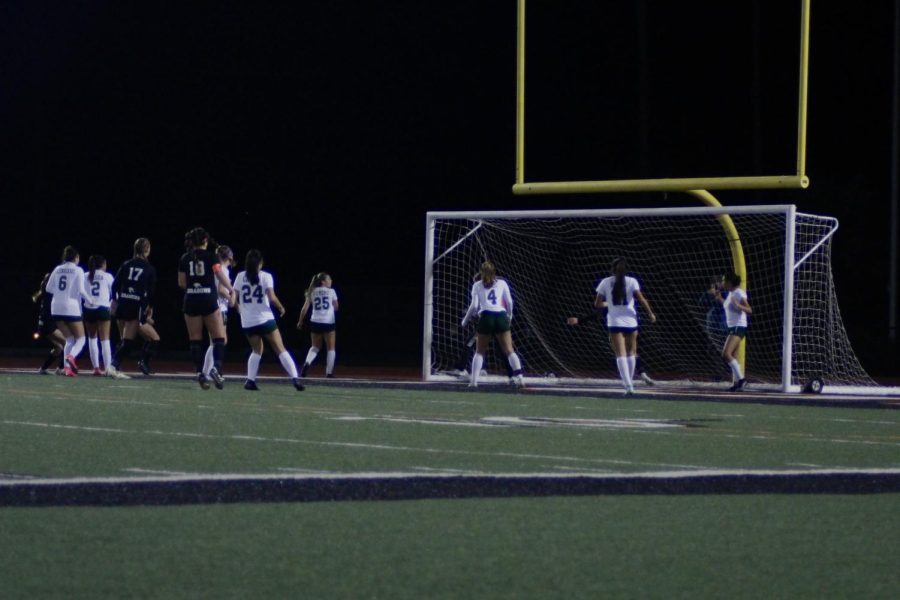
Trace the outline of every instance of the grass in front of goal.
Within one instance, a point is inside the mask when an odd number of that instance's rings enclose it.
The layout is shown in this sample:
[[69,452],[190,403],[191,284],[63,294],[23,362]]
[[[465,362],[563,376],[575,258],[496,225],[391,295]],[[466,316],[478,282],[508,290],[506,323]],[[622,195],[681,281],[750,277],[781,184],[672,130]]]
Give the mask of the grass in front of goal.
[[[452,597],[641,596],[702,595],[807,597],[840,596],[893,597],[900,587],[895,558],[900,531],[896,494],[866,495],[624,496],[94,508],[0,508],[0,580],[4,596],[163,596]],[[202,391],[186,381],[81,379],[0,375],[0,477],[133,477],[151,474],[270,474],[396,472],[417,473],[630,473],[711,469],[900,468],[900,411],[577,397],[314,386],[299,394],[289,386],[261,382],[262,393],[245,392],[234,381],[222,392]]]

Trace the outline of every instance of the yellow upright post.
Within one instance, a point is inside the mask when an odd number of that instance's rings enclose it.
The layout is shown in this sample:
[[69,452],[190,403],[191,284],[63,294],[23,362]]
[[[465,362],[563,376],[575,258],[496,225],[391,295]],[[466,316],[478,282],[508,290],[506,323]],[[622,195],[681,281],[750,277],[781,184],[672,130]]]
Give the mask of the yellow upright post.
[[[738,232],[730,215],[724,214],[717,217],[730,244],[734,272],[740,276],[743,288],[748,291],[747,273],[745,257]],[[708,206],[721,207],[721,203],[710,193],[706,190],[691,190],[687,192]],[[746,348],[746,339],[743,339],[738,348],[737,359],[742,369],[746,372],[745,364]]]
[[806,157],[807,117],[808,85],[809,55],[810,7],[810,0],[802,0],[801,7],[800,61],[799,86],[798,129],[797,158],[797,177],[805,177]]
[[525,100],[525,0],[518,0],[517,52],[517,86],[516,109],[516,184],[524,183]]

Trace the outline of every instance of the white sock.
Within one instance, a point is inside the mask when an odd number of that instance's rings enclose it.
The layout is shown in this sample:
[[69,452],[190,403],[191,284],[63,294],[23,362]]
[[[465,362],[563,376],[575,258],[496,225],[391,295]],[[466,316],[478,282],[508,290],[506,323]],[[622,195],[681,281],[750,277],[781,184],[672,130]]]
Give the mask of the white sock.
[[75,342],[72,346],[72,356],[78,359],[78,356],[84,348],[84,344],[87,340],[87,338],[83,336],[75,338]]
[[255,381],[257,377],[260,363],[262,356],[258,354],[252,352],[248,358],[247,369],[247,379],[251,381]]
[[336,355],[336,351],[330,350],[332,351],[327,351],[326,361],[326,375],[332,374],[334,370]]
[[617,357],[616,360],[617,367],[624,386],[626,389],[630,389],[633,385],[628,363],[627,357]]
[[522,368],[520,359],[517,354],[514,352],[508,355],[508,361],[510,365],[513,370],[514,376],[521,375]]
[[99,368],[99,355],[98,338],[88,338],[87,342],[92,368],[97,369]]
[[112,357],[111,342],[108,338],[107,340],[101,340],[100,342],[104,367],[109,368],[112,363]]
[[633,380],[636,366],[636,358],[633,354],[626,357],[629,370],[629,379]]
[[64,339],[66,340],[63,353],[64,358],[70,355],[75,342],[75,338],[73,336],[69,336]]
[[214,364],[213,351],[213,344],[210,344],[206,352],[204,360],[203,369],[203,373],[208,376]]
[[316,358],[319,352],[319,348],[315,347],[311,347],[309,351],[305,360],[305,365],[311,365]]
[[728,363],[732,371],[735,383],[743,378],[743,374],[739,363],[737,359],[733,359]]
[[483,364],[484,356],[476,352],[473,356],[472,362],[470,379],[470,383],[474,385],[477,384],[478,378],[482,368]]
[[279,362],[280,360],[282,366],[292,379],[298,378],[298,374],[295,362],[288,351],[284,351],[278,356]]

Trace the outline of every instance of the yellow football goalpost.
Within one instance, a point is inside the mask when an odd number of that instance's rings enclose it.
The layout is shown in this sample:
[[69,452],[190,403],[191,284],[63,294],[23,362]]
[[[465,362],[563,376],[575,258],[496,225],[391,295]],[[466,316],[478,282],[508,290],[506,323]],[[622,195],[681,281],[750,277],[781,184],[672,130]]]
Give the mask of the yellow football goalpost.
[[[811,0],[801,0],[800,49],[796,167],[795,173],[788,175],[616,180],[579,181],[526,182],[524,169],[525,155],[525,94],[526,0],[518,0],[517,33],[516,161],[516,180],[512,188],[513,193],[519,195],[630,192],[684,192],[694,197],[707,206],[722,206],[709,190],[786,189],[806,189],[810,181],[805,173],[806,161],[810,5]],[[730,245],[734,269],[747,287],[748,275],[739,234],[730,215],[719,215],[719,220]],[[743,340],[739,348],[739,362],[745,368],[745,342]]]

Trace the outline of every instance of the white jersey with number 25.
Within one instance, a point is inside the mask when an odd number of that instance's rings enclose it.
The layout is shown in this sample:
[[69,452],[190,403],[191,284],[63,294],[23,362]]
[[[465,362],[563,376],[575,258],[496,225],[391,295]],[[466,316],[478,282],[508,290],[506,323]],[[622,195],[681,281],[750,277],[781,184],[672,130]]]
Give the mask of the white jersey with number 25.
[[335,324],[335,317],[334,304],[338,299],[337,295],[333,288],[322,286],[313,289],[309,298],[312,311],[310,318],[312,322],[323,324]]

